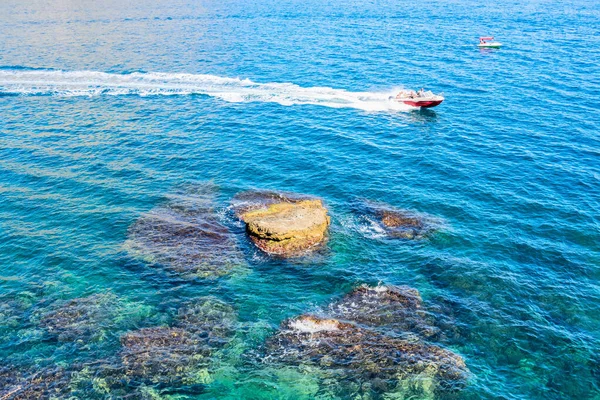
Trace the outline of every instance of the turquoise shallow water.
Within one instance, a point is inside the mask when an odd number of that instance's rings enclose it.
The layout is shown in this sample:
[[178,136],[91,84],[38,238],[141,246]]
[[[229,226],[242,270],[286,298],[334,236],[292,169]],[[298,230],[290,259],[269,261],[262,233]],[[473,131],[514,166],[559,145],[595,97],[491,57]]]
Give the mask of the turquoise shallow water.
[[[462,355],[471,373],[467,387],[458,393],[437,393],[440,398],[600,399],[600,219],[600,132],[599,4],[580,1],[561,3],[530,0],[496,5],[469,1],[407,2],[185,2],[142,2],[134,7],[117,2],[3,2],[0,9],[3,36],[0,60],[0,360],[11,372],[42,371],[55,365],[67,368],[108,360],[120,351],[119,337],[135,328],[169,325],[180,304],[208,294],[231,304],[238,316],[234,342],[217,354],[200,390],[185,392],[174,387],[146,388],[143,396],[171,398],[327,398],[329,384],[307,369],[244,362],[285,319],[324,308],[360,284],[408,285],[419,290],[425,302],[453,333],[435,343]],[[230,229],[244,261],[234,273],[217,279],[185,280],[127,252],[128,230],[140,217],[190,187],[210,187],[218,222]],[[305,193],[323,198],[333,219],[328,247],[313,257],[287,261],[267,257],[252,247],[231,212],[230,201],[238,192],[259,188]],[[117,316],[100,321],[88,343],[52,338],[39,320],[65,301],[101,293]],[[356,214],[354,205],[363,198],[430,215],[439,227],[435,234],[418,241],[390,240]],[[386,98],[398,88],[422,87],[444,92],[447,99],[438,109],[421,111],[390,105]],[[100,385],[81,385],[73,395],[80,398],[110,398]],[[500,51],[476,49],[477,36],[490,34],[506,45]],[[358,389],[337,396],[357,398]]]

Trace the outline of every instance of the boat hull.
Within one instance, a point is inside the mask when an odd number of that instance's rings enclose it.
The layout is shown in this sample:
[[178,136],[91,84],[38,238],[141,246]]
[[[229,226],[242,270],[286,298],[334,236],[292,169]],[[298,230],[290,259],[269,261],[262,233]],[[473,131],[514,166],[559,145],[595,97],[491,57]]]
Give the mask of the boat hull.
[[478,47],[481,48],[499,48],[503,45],[501,43],[495,42],[491,42],[493,43],[478,44]]
[[404,104],[410,105],[410,106],[426,108],[431,108],[437,106],[443,102],[443,100],[439,100],[421,101],[407,100],[403,100]]

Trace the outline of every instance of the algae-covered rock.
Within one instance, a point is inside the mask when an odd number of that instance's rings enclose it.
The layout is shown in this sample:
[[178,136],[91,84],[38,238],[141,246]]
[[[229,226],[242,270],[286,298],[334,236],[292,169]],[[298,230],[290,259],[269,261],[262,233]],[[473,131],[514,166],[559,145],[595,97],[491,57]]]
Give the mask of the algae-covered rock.
[[221,346],[227,343],[235,333],[237,321],[237,314],[232,306],[224,302],[213,297],[203,297],[189,302],[179,309],[176,318],[176,326],[191,332],[201,335],[206,339],[210,346],[215,347]]
[[18,367],[11,365],[0,367],[0,400],[27,400],[38,399],[42,400],[75,399],[97,400],[113,398],[142,399],[138,392],[123,379],[122,372],[118,365],[112,360],[97,360],[87,363],[77,363],[62,367],[54,366],[46,367],[40,366]]
[[424,308],[422,300],[418,290],[407,286],[372,286],[362,285],[338,301],[330,305],[329,310],[330,315],[345,320],[353,321],[361,324],[378,327],[382,326],[399,331],[407,331],[417,333],[424,337],[432,337],[438,333],[438,329],[434,325],[432,318]]
[[456,389],[464,386],[467,376],[467,369],[463,359],[458,355],[442,348],[419,340],[407,340],[385,335],[375,330],[361,327],[355,324],[342,322],[335,319],[326,319],[309,315],[304,315],[284,322],[279,332],[267,341],[266,346],[268,357],[285,364],[302,365],[313,365],[342,373],[343,379],[369,383],[384,392],[395,389],[401,382],[414,378],[423,379],[424,375],[439,388],[448,389]]
[[192,387],[201,387],[211,381],[210,368],[215,352],[227,344],[235,333],[237,314],[230,305],[213,297],[202,297],[187,302],[179,309],[173,320],[174,326],[145,328],[129,332],[121,337],[122,349],[120,353],[122,369],[126,382],[142,382],[150,385],[169,386],[178,390],[183,386]]
[[24,308],[19,307],[13,299],[3,295],[0,299],[0,334],[3,333],[9,329],[13,329],[19,327],[23,322]]
[[232,200],[232,208],[238,218],[244,213],[255,210],[264,208],[272,204],[285,203],[297,203],[301,201],[315,199],[313,197],[306,195],[288,192],[265,190],[249,190],[236,194]]
[[436,224],[434,219],[423,214],[414,211],[395,208],[386,204],[366,200],[358,202],[355,206],[355,210],[367,223],[372,224],[376,231],[384,233],[387,237],[401,239],[415,240],[424,238],[436,230]]
[[44,368],[33,371],[22,371],[12,366],[2,366],[0,369],[0,400],[23,400],[64,398],[70,391],[69,386],[70,380],[70,376],[64,369],[59,367],[53,368]]
[[249,194],[236,196],[234,200],[234,207],[239,218],[245,223],[249,237],[256,246],[267,253],[289,257],[303,254],[321,244],[325,241],[330,218],[321,200],[302,196],[285,194],[277,195],[272,192],[256,192],[253,197]]
[[139,321],[148,317],[152,312],[152,308],[139,303],[129,302],[110,292],[106,292],[69,300],[55,302],[38,310],[33,318],[53,337],[62,342],[78,342],[84,344],[88,344],[93,341],[101,341],[116,329],[125,329]]
[[197,278],[215,278],[231,273],[235,267],[243,264],[243,258],[232,232],[220,222],[215,211],[214,188],[208,186],[175,193],[168,202],[155,208],[143,215],[129,228],[128,237],[125,247],[131,254],[148,262],[162,265],[182,277],[190,279]]
[[433,338],[437,331],[432,324],[432,317],[425,309],[419,291],[407,286],[372,286],[362,285],[339,300],[332,303],[318,316],[304,315],[284,321],[279,331],[266,341],[264,359],[273,362],[301,367],[311,366],[321,371],[322,383],[328,391],[342,397],[381,395],[395,395],[405,398],[433,397],[437,393],[462,389],[466,384],[469,372],[461,356],[425,340]]
[[129,378],[137,379],[153,383],[169,383],[182,384],[192,383],[199,372],[205,370],[208,364],[210,353],[210,349],[202,338],[196,334],[180,328],[166,327],[157,327],[153,328],[145,328],[125,334],[121,339],[122,348],[121,357],[125,375]]
[[40,324],[52,335],[56,335],[59,341],[70,341],[81,340],[85,341],[101,339],[104,335],[105,330],[112,319],[117,316],[118,309],[117,297],[111,293],[97,294],[89,296],[56,303],[49,309],[51,310],[41,315]]

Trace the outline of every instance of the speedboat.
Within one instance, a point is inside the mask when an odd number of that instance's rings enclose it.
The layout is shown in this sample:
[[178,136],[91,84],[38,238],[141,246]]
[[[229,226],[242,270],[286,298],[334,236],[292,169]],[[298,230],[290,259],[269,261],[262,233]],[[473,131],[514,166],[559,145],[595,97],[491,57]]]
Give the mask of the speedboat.
[[478,45],[476,45],[480,48],[499,48],[503,45],[501,43],[497,42],[494,41],[494,37],[480,37],[480,41]]
[[417,92],[413,90],[402,90],[395,96],[390,97],[390,101],[391,100],[403,103],[412,106],[416,107],[429,108],[437,106],[444,101],[443,93],[438,95],[435,94],[430,91],[425,91],[422,89]]

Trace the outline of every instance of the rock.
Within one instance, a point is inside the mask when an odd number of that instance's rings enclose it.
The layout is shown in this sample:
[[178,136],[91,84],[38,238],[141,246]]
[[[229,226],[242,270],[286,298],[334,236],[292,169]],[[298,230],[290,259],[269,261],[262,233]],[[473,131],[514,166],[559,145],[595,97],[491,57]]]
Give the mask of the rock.
[[432,229],[430,225],[429,227],[424,219],[406,210],[382,210],[377,213],[377,216],[381,222],[387,233],[390,237],[406,239],[420,239],[426,236]]
[[417,340],[411,341],[385,335],[375,330],[333,319],[325,319],[309,315],[304,315],[284,322],[279,332],[267,341],[266,346],[268,357],[286,364],[301,365],[312,365],[336,371],[343,371],[343,379],[363,383],[372,382],[372,386],[391,390],[407,379],[421,379],[425,377],[433,381],[436,388],[448,390],[462,388],[466,381],[468,371],[462,357],[445,349]]
[[317,368],[324,383],[333,389],[339,397],[354,397],[358,394],[368,397],[384,393],[405,398],[433,397],[436,393],[462,389],[466,384],[469,372],[461,356],[426,341],[438,333],[418,291],[407,286],[372,286],[362,285],[326,308],[320,316],[304,315],[285,321],[278,332],[266,341],[264,359],[290,366]]
[[262,206],[250,205],[237,210],[238,217],[244,222],[249,236],[255,245],[267,253],[289,257],[301,255],[324,242],[330,221],[327,210],[319,199],[309,199],[298,197],[292,199],[283,195],[278,197],[271,194],[264,196],[265,200]]
[[[139,384],[133,386],[124,378],[120,367],[113,363],[108,365],[103,364],[104,360],[96,360],[86,364],[72,364],[66,367],[42,367],[34,366],[17,368],[13,365],[0,367],[0,400],[21,400],[42,399],[46,400],[61,399],[77,399],[96,400],[113,398],[137,400],[147,400],[152,397],[145,396],[138,388]],[[145,385],[141,385],[142,390]]]
[[68,398],[70,377],[63,368],[41,369],[34,371],[20,371],[13,366],[2,366],[0,369],[0,400],[20,400],[43,399]]
[[329,314],[337,318],[375,327],[385,326],[396,331],[404,331],[417,333],[421,336],[429,338],[437,334],[438,330],[435,326],[429,314],[423,307],[423,303],[418,290],[407,286],[377,286],[373,287],[362,285],[354,290],[343,298],[329,306]]
[[31,320],[44,328],[51,337],[63,342],[75,342],[80,345],[86,346],[93,342],[100,342],[110,337],[116,340],[118,338],[112,334],[120,329],[127,329],[141,320],[147,320],[153,311],[151,307],[135,302],[131,302],[117,296],[109,291],[88,296],[64,301],[60,300],[48,305],[43,301],[38,304]]
[[213,297],[206,297],[197,299],[180,308],[176,317],[176,326],[199,335],[205,338],[210,346],[215,347],[221,346],[229,342],[231,338],[235,333],[237,321],[236,313],[232,306]]
[[122,346],[121,357],[125,375],[130,379],[139,380],[150,383],[188,384],[193,382],[199,375],[206,371],[210,349],[202,338],[195,334],[180,328],[164,327],[156,327],[154,328],[145,328],[125,334],[121,339]]
[[2,321],[0,330],[7,327],[15,328],[20,326],[23,322],[26,308],[19,307],[14,300],[14,298],[9,298],[9,296],[0,296],[0,321]]
[[384,232],[387,237],[394,238],[407,239],[412,240],[424,238],[435,230],[435,224],[432,218],[409,210],[397,209],[386,204],[373,202],[365,200],[358,203],[355,209],[364,219],[367,222],[375,225],[375,230]]
[[231,232],[227,227],[220,223],[214,209],[214,189],[209,187],[202,187],[175,194],[169,202],[155,208],[138,219],[129,229],[126,247],[131,254],[152,263],[160,264],[180,276],[188,279],[201,278],[215,278],[231,273],[235,267],[243,264],[243,257]]
[[52,310],[42,315],[40,321],[40,325],[44,327],[51,335],[55,335],[59,341],[73,341],[80,340],[86,342],[94,340],[100,340],[105,336],[105,331],[109,326],[111,320],[117,317],[117,297],[111,293],[97,294],[81,298],[78,298],[54,304]]
[[235,310],[228,304],[213,297],[201,297],[182,305],[175,317],[173,327],[161,327],[145,328],[130,332],[121,337],[121,364],[126,381],[143,382],[153,385],[166,386],[178,390],[190,390],[195,391],[210,381],[209,367],[215,351],[228,343],[235,332],[237,317]]
[[382,210],[379,215],[384,226],[391,228],[398,228],[403,227],[408,228],[412,228],[416,230],[420,230],[423,229],[424,225],[422,220],[414,216],[409,215],[406,211],[400,211]]
[[309,196],[294,193],[263,190],[250,190],[236,194],[232,200],[232,204],[236,217],[240,218],[242,214],[251,211],[265,208],[272,204],[285,203],[297,203],[301,201],[315,199]]

